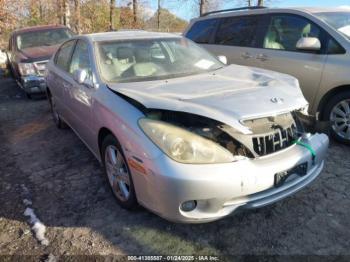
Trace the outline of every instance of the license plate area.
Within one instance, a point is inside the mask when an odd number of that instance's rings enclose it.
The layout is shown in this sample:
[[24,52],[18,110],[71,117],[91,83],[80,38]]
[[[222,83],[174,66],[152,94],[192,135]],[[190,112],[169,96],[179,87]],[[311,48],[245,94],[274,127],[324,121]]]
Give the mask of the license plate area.
[[309,163],[305,162],[303,163],[298,165],[288,170],[276,173],[274,177],[274,185],[275,187],[279,187],[282,186],[287,179],[289,177],[294,174],[298,175],[299,176],[303,176],[307,174],[308,164]]

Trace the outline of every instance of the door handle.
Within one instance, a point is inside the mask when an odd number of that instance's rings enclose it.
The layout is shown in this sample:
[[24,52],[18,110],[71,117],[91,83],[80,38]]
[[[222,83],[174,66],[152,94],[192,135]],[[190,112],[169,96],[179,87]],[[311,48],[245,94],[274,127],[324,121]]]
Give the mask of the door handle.
[[246,52],[244,53],[242,53],[241,56],[242,58],[247,59],[253,58],[253,57],[250,53]]
[[264,61],[268,60],[268,56],[264,54],[258,54],[256,57],[256,59],[263,61]]

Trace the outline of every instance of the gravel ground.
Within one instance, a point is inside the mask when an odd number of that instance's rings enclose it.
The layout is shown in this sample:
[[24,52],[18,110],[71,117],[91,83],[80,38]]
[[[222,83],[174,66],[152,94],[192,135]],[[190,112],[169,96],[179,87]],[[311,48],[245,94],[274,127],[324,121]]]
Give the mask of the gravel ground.
[[[333,142],[330,148],[325,169],[320,177],[311,185],[297,194],[271,206],[251,211],[246,211],[209,224],[195,225],[172,224],[141,208],[133,213],[118,207],[109,189],[98,162],[71,130],[57,130],[52,122],[47,101],[43,99],[28,100],[11,79],[0,79],[0,255],[33,255],[43,259],[48,257],[66,255],[111,255],[123,254],[182,255],[186,254],[249,255],[350,255],[350,167],[350,148]],[[46,237],[50,243],[46,246],[41,244],[35,237],[27,218],[23,214],[27,206],[32,207],[37,217],[46,227]],[[23,203],[24,198],[32,201],[32,205]]]

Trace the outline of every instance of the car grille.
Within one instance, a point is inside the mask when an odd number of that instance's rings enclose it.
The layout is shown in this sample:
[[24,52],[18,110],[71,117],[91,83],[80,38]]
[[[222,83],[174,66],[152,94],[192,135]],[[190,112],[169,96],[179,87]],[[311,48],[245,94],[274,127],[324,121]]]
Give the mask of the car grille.
[[292,145],[297,138],[301,135],[302,128],[300,123],[295,117],[294,112],[270,117],[243,121],[245,122],[243,123],[252,130],[253,134],[249,136],[249,140],[245,140],[250,144],[250,149],[254,151],[257,156],[262,156],[274,153],[278,151],[286,148]]
[[44,76],[46,68],[46,64],[48,63],[48,60],[44,61],[34,62],[34,65],[39,76]]
[[284,129],[280,127],[276,127],[276,132],[273,133],[268,135],[255,137],[252,138],[253,146],[255,152],[260,156],[261,156],[273,153],[288,147],[292,145],[297,138],[297,130],[295,126],[294,125],[290,127],[285,129]]

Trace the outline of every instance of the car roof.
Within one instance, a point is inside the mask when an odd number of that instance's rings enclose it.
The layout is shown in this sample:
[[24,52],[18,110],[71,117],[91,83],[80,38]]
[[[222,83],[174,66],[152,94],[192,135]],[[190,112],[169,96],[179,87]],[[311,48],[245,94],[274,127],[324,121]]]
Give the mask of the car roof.
[[37,26],[27,27],[15,30],[13,33],[13,34],[17,34],[31,32],[44,30],[53,29],[67,28],[67,29],[69,28],[63,25],[43,25],[41,26]]
[[234,15],[239,15],[262,14],[266,14],[280,12],[285,12],[294,11],[308,13],[313,14],[327,12],[350,12],[350,7],[345,6],[343,7],[299,7],[271,8],[260,8],[248,9],[250,8],[239,10],[234,10],[230,11],[228,8],[228,11],[222,10],[222,12],[219,12],[202,16],[202,17],[195,18],[194,20],[203,20],[212,18],[225,17],[231,16]]
[[117,31],[98,33],[88,34],[84,35],[84,37],[89,38],[91,41],[96,42],[102,41],[123,40],[143,39],[164,38],[180,38],[181,36],[174,34],[169,33],[155,32],[139,30],[120,30],[122,31]]

